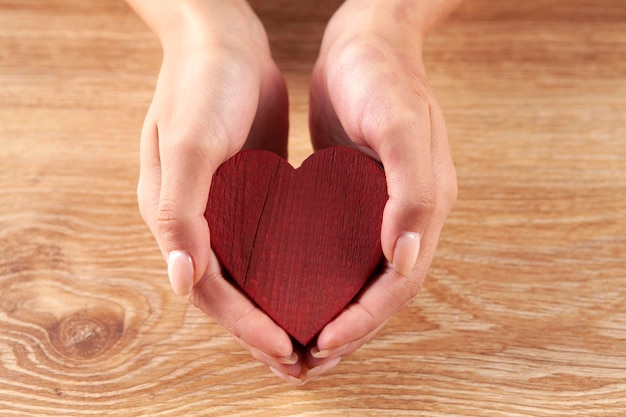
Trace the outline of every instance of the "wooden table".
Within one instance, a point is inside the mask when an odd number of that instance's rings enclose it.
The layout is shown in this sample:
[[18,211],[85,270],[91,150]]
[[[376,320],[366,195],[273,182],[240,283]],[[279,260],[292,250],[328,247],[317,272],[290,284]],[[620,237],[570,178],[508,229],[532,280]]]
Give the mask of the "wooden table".
[[[445,111],[460,184],[460,197],[442,235],[437,256],[423,292],[373,340],[325,376],[298,390],[285,384],[247,354],[220,326],[170,291],[163,261],[136,208],[135,186],[138,170],[138,136],[160,64],[160,49],[153,36],[120,0],[0,0],[0,416],[231,416],[626,416],[626,6],[622,0],[468,1],[428,40],[425,59],[431,83]],[[325,22],[339,1],[258,1],[253,2],[268,25],[276,57],[288,79],[292,102],[291,161],[296,165],[310,152],[306,122],[308,76]]]

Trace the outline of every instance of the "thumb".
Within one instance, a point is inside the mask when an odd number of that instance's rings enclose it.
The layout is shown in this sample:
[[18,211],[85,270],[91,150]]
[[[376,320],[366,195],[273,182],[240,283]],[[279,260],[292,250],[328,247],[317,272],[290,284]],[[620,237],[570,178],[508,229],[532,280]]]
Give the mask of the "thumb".
[[381,234],[381,241],[384,255],[399,275],[408,276],[416,265],[420,251],[421,238],[436,205],[436,192],[431,160],[431,127],[427,109],[425,117],[418,115],[395,125],[387,131],[387,139],[381,143],[377,152],[385,169],[389,198],[384,209]]
[[155,222],[155,235],[168,266],[168,275],[173,291],[179,295],[188,295],[207,269],[210,257],[210,234],[208,224],[204,216],[206,208],[212,176],[218,164],[213,153],[209,150],[210,145],[194,138],[189,137],[170,141],[161,141],[159,145],[161,164],[161,186]]

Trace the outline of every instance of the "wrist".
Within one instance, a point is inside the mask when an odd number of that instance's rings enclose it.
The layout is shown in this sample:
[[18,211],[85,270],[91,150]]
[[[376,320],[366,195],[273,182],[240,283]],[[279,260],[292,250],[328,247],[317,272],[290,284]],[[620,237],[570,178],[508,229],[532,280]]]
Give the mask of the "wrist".
[[424,23],[424,17],[418,9],[421,2],[413,0],[346,0],[337,11],[329,23],[325,32],[322,46],[322,50],[328,50],[363,40],[369,43],[385,44],[398,51],[410,51],[411,56],[421,56],[423,42],[427,32]]
[[393,18],[394,26],[408,26],[420,33],[424,38],[457,7],[464,1],[462,0],[346,0],[345,3],[349,3],[356,8],[369,9],[378,16],[387,14]]
[[165,52],[179,53],[183,50],[203,48],[211,45],[239,42],[255,42],[257,47],[267,45],[267,38],[262,25],[255,13],[245,0],[179,0],[175,1],[167,0],[126,0],[149,26],[157,36]]
[[338,32],[346,28],[377,35],[388,41],[400,45],[410,42],[420,46],[420,50],[425,37],[429,35],[435,27],[449,15],[463,0],[346,0],[332,19],[340,22]]

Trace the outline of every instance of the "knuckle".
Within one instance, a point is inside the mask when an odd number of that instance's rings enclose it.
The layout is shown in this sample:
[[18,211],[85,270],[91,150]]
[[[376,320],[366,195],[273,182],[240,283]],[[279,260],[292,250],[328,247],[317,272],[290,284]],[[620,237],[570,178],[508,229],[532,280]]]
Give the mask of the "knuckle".
[[238,322],[236,323],[224,323],[223,326],[227,331],[229,333],[233,336],[238,339],[242,339],[243,341],[244,335],[243,337],[243,332],[239,323]]
[[419,274],[415,269],[412,274],[407,277],[401,277],[402,281],[402,294],[401,301],[400,305],[403,307],[410,303],[416,296],[420,293],[424,283],[425,277],[423,274]]
[[434,212],[437,206],[438,199],[437,198],[437,193],[434,184],[429,183],[425,184],[418,184],[413,192],[414,198],[408,202],[406,209],[408,212],[418,216],[430,215]]
[[156,232],[164,238],[168,239],[175,238],[181,228],[182,222],[179,215],[178,205],[174,202],[169,200],[161,200],[158,205],[155,221]]
[[411,97],[411,101],[412,105],[409,111],[415,113],[417,109],[427,109],[435,103],[436,103],[435,99],[430,90],[426,81],[418,76],[414,76],[415,83],[410,86]]
[[203,147],[204,140],[202,140],[203,135],[193,130],[174,136],[170,136],[164,143],[167,152],[168,152],[172,155],[176,155],[181,158],[188,158],[188,156],[195,156],[199,154],[202,155],[204,146]]
[[213,306],[208,306],[205,302],[206,300],[205,293],[209,291],[215,281],[220,278],[220,273],[210,273],[212,274],[207,274],[200,279],[193,288],[191,292],[187,296],[188,301],[193,305],[202,310],[206,313],[211,316],[215,315],[213,311],[208,308]]
[[405,296],[399,306],[400,310],[408,305],[417,297],[421,290],[421,287],[415,278],[407,279],[405,287]]
[[407,132],[416,131],[419,124],[425,117],[425,111],[428,107],[427,99],[421,96],[413,98],[420,103],[413,106],[394,106],[393,112],[385,111],[379,111],[375,113],[379,117],[363,118],[371,123],[364,125],[362,129],[365,133],[371,137],[384,138],[394,138],[403,135],[403,132]]
[[176,156],[179,160],[196,161],[210,161],[224,157],[224,155],[218,155],[223,148],[224,150],[229,134],[226,125],[218,113],[215,113],[210,115],[210,120],[200,125],[192,125],[183,130],[179,130],[176,134],[168,135],[164,135],[162,142],[163,151],[167,154]]
[[408,303],[420,293],[423,283],[424,278],[422,277],[415,277],[414,279],[408,280],[407,285],[406,291],[408,296],[406,302],[407,303]]
[[248,325],[248,321],[251,316],[255,310],[254,307],[251,306],[232,322],[228,322],[224,323],[224,327],[234,336],[239,339],[246,340],[249,332],[247,331]]
[[174,201],[163,199],[159,203],[157,209],[157,222],[167,224],[178,221],[178,205]]

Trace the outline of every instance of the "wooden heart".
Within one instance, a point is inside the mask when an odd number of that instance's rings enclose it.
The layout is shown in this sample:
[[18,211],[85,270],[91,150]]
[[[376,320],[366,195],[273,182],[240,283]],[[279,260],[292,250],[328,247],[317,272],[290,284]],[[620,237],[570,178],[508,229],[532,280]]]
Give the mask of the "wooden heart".
[[221,165],[213,177],[206,214],[211,234],[211,245],[227,274],[249,297],[296,340],[306,346],[320,330],[345,308],[374,273],[382,258],[380,235],[383,209],[388,197],[384,172],[377,163],[359,151],[337,146],[314,153],[297,170],[276,154],[265,151],[242,151]]

